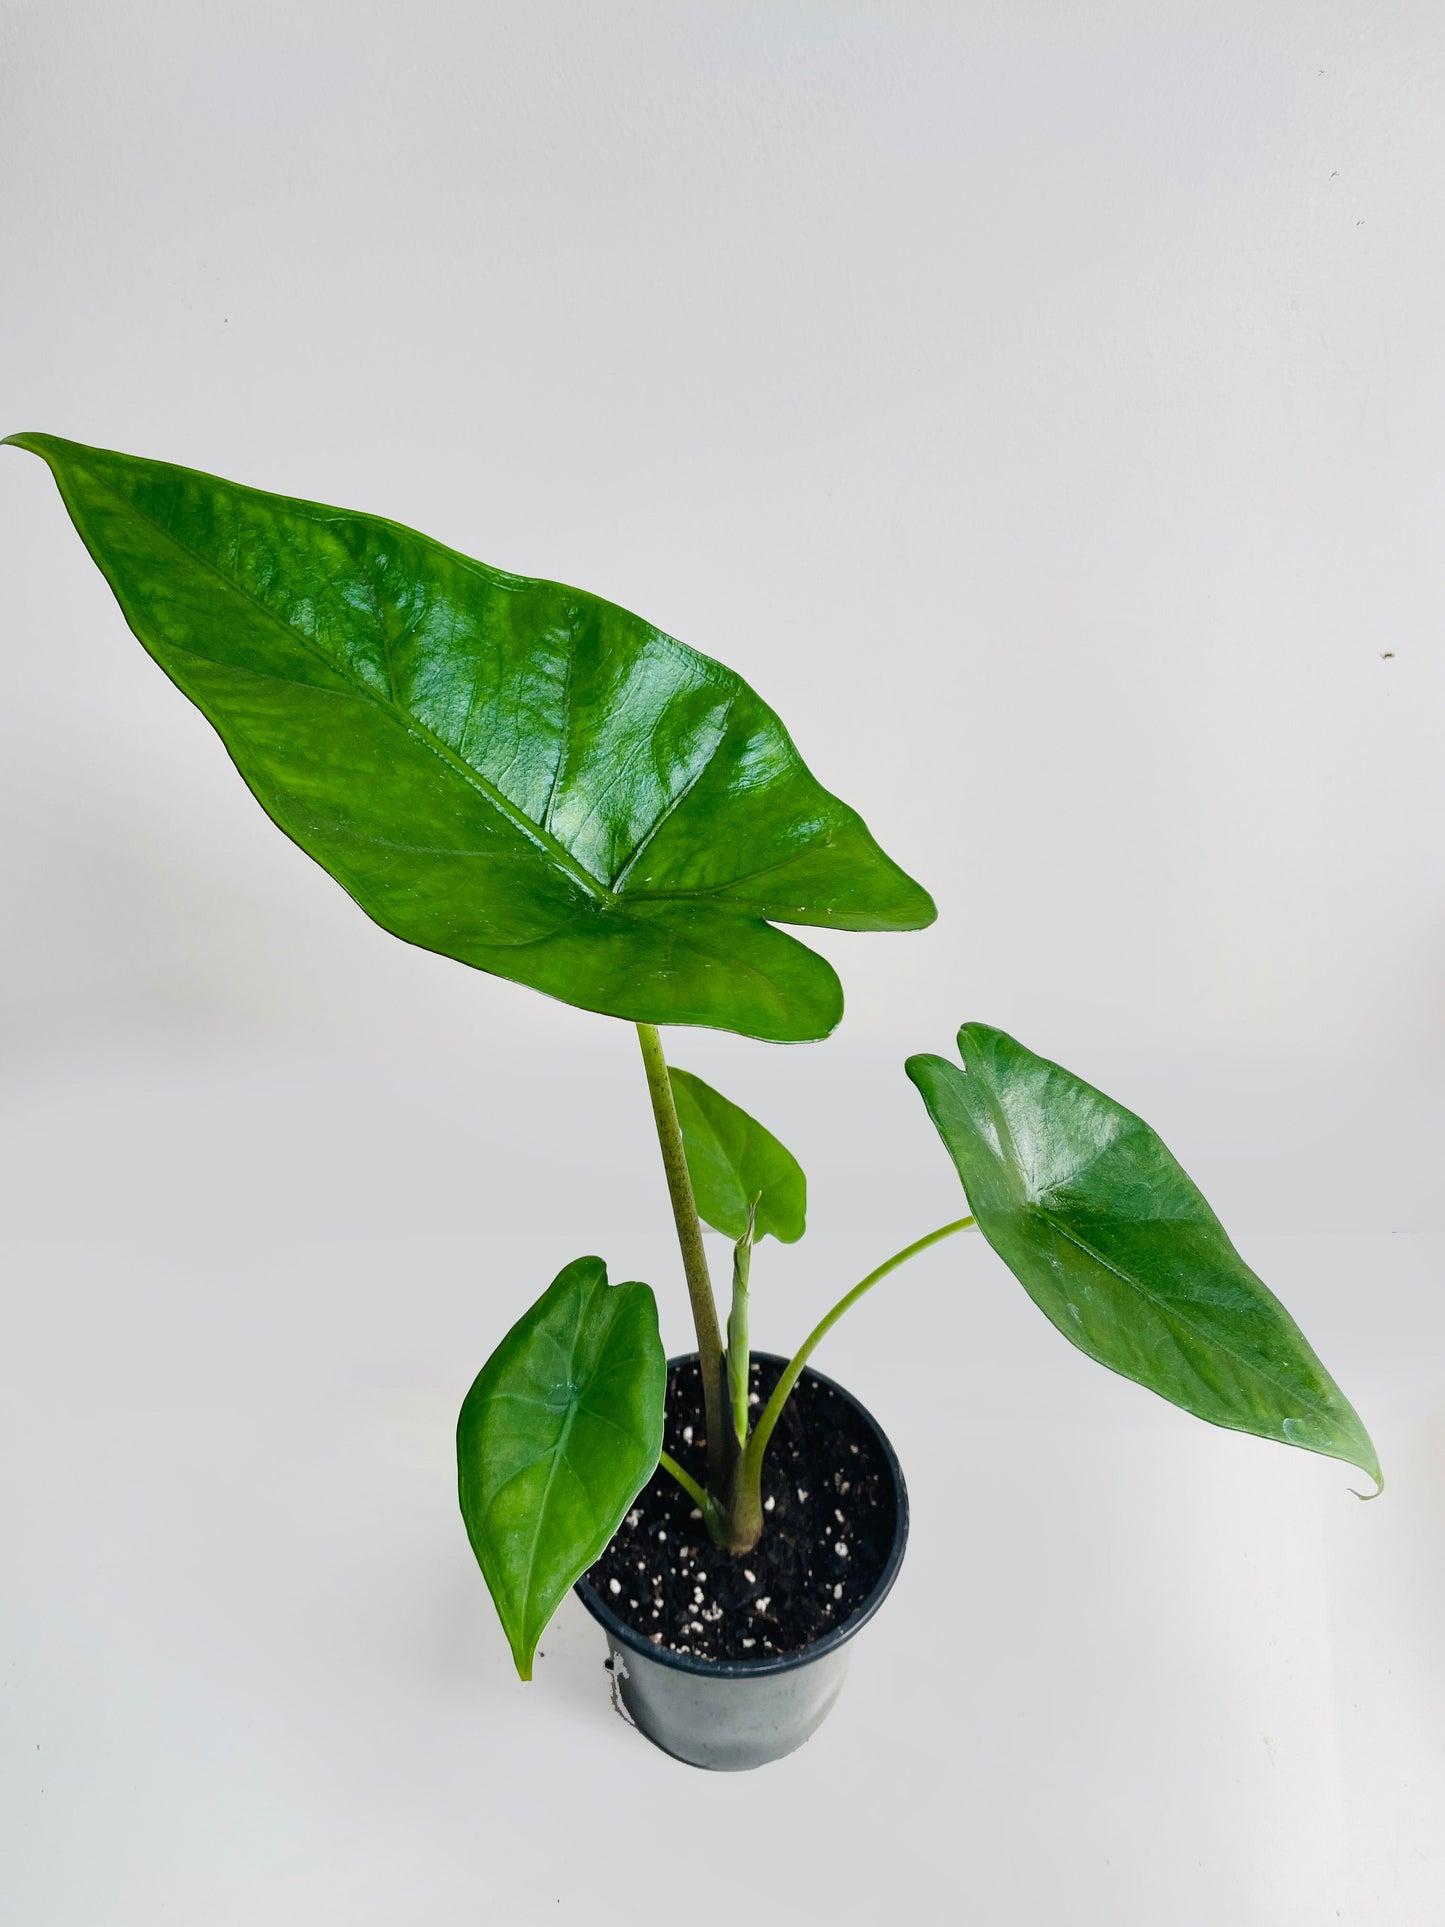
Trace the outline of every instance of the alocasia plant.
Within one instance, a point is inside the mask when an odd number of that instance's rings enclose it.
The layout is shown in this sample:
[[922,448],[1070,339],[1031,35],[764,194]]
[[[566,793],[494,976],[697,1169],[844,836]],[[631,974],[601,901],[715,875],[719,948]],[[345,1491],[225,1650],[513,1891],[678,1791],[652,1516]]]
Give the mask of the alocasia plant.
[[[1088,1355],[1208,1421],[1351,1461],[1379,1481],[1377,1456],[1361,1423],[1284,1309],[1239,1256],[1201,1195],[1147,1124],[996,1029],[964,1025],[959,1060],[915,1055],[906,1066],[961,1177],[970,1212],[888,1257],[824,1315],[753,1417],[747,1391],[753,1246],[803,1236],[807,1185],[793,1154],[735,1103],[665,1060],[658,1024],[711,1026],[766,1041],[820,1040],[838,1024],[843,996],[832,966],[778,924],[858,931],[912,931],[934,920],[931,897],[879,848],[860,817],[812,778],[779,719],[739,676],[599,597],[479,564],[394,522],[247,489],[197,472],[36,434],[10,438],[47,461],[73,520],[142,645],[212,723],[262,808],[380,924],[405,940],[637,1027],[694,1321],[705,1406],[706,1477],[696,1478],[661,1449],[667,1377],[650,1286],[610,1283],[600,1258],[572,1262],[505,1336],[471,1387],[458,1421],[459,1496],[469,1535],[523,1677],[559,1599],[598,1555],[659,1462],[687,1489],[723,1554],[745,1555],[762,1533],[761,1470],[775,1426],[812,1350],[839,1316],[901,1262],[955,1232],[977,1227],[1055,1326]],[[702,1224],[733,1241],[731,1307],[720,1329]]]

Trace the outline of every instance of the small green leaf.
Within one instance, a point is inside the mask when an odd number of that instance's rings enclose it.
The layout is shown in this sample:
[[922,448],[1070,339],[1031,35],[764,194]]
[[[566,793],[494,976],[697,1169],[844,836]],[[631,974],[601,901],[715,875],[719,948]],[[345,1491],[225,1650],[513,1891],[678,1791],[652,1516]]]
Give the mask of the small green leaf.
[[662,1444],[666,1370],[653,1293],[645,1283],[608,1284],[606,1266],[598,1257],[583,1257],[568,1265],[497,1347],[476,1379],[461,1409],[457,1437],[460,1503],[468,1535],[497,1608],[521,1678],[530,1679],[537,1642],[567,1590],[601,1553],[658,1462]]
[[1149,1125],[1099,1091],[990,1026],[967,1023],[957,1035],[963,1068],[937,1055],[912,1056],[905,1065],[955,1163],[980,1230],[1052,1323],[1090,1357],[1207,1421],[1345,1460],[1381,1482],[1376,1452],[1361,1422],[1282,1305],[1244,1262],[1196,1187]]
[[762,1125],[694,1074],[668,1067],[698,1212],[704,1222],[736,1241],[749,1233],[751,1201],[758,1200],[752,1233],[757,1239],[770,1234],[782,1242],[796,1242],[805,1231],[806,1177],[793,1155]]
[[775,924],[878,931],[920,928],[934,919],[932,899],[878,847],[860,817],[813,779],[779,719],[737,675],[610,602],[555,583],[500,572],[386,519],[260,492],[187,469],[32,433],[8,439],[47,461],[75,525],[143,646],[214,726],[261,807],[381,925],[404,940],[588,1009],[642,1023],[710,1025],[777,1042],[825,1037],[842,1016],[842,991],[832,965]]

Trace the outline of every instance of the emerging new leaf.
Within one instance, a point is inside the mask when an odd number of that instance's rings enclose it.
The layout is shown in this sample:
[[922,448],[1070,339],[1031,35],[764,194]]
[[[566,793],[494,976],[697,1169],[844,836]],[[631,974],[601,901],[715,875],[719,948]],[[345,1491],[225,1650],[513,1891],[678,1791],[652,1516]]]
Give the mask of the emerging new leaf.
[[457,1437],[460,1505],[472,1546],[497,1608],[521,1678],[530,1679],[537,1642],[566,1592],[606,1547],[635,1497],[657,1465],[662,1447],[666,1370],[653,1293],[645,1283],[608,1284],[604,1261],[586,1256],[568,1265],[497,1347],[476,1379],[461,1409]]
[[598,596],[489,568],[385,519],[263,493],[193,471],[35,434],[9,438],[47,460],[74,522],[144,647],[213,724],[264,810],[384,928],[408,941],[585,1008],[644,1023],[709,1025],[779,1042],[824,1037],[841,1017],[842,991],[830,964],[773,923],[872,931],[921,928],[935,917],[931,898],[882,852],[857,814],[815,782],[778,718],[737,675]]
[[958,1169],[977,1226],[1044,1313],[1075,1345],[1102,1364],[1208,1421],[1345,1460],[1381,1482],[1377,1456],[1364,1427],[1285,1309],[1242,1259],[1196,1187],[1149,1125],[1102,1093],[990,1026],[966,1023],[957,1036],[963,1068],[937,1055],[913,1056],[905,1065]]
[[757,1198],[754,1237],[773,1235],[782,1242],[798,1241],[805,1231],[806,1179],[801,1167],[785,1146],[753,1118],[695,1075],[670,1066],[669,1073],[698,1211],[705,1223],[736,1241],[748,1232],[750,1204]]

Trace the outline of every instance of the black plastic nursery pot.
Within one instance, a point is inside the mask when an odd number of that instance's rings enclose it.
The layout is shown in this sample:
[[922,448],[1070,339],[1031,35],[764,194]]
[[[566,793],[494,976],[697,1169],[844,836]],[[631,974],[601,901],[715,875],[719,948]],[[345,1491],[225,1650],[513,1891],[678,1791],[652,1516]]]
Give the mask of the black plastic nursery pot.
[[[898,1574],[908,1535],[908,1500],[902,1473],[889,1439],[862,1405],[833,1380],[807,1369],[784,1410],[764,1463],[765,1534],[753,1553],[733,1556],[713,1546],[688,1497],[660,1470],[643,1490],[609,1548],[574,1590],[607,1636],[614,1696],[633,1725],[658,1747],[683,1762],[715,1770],[750,1770],[793,1752],[816,1731],[840,1695],[855,1636],[878,1610]],[[669,1361],[666,1448],[689,1469],[701,1475],[701,1398],[695,1354]],[[767,1395],[787,1361],[770,1354],[753,1353],[753,1407]]]

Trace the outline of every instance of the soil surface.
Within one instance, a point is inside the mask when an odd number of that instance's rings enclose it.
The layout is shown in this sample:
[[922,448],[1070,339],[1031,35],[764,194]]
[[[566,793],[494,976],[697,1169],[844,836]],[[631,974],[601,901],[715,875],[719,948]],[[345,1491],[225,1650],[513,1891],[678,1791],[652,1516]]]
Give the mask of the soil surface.
[[[843,1624],[861,1607],[879,1578],[893,1544],[897,1516],[892,1480],[873,1433],[837,1393],[805,1375],[793,1392],[770,1441],[763,1472],[764,1532],[750,1553],[733,1556],[714,1546],[690,1497],[660,1468],[645,1487],[605,1552],[585,1576],[594,1590],[622,1620],[653,1642],[681,1654],[715,1660],[762,1659],[796,1651]],[[669,1369],[665,1430],[665,1449],[701,1483],[704,1478],[706,1440],[698,1365],[690,1360]],[[778,1378],[780,1365],[753,1361],[750,1393],[754,1418]]]

